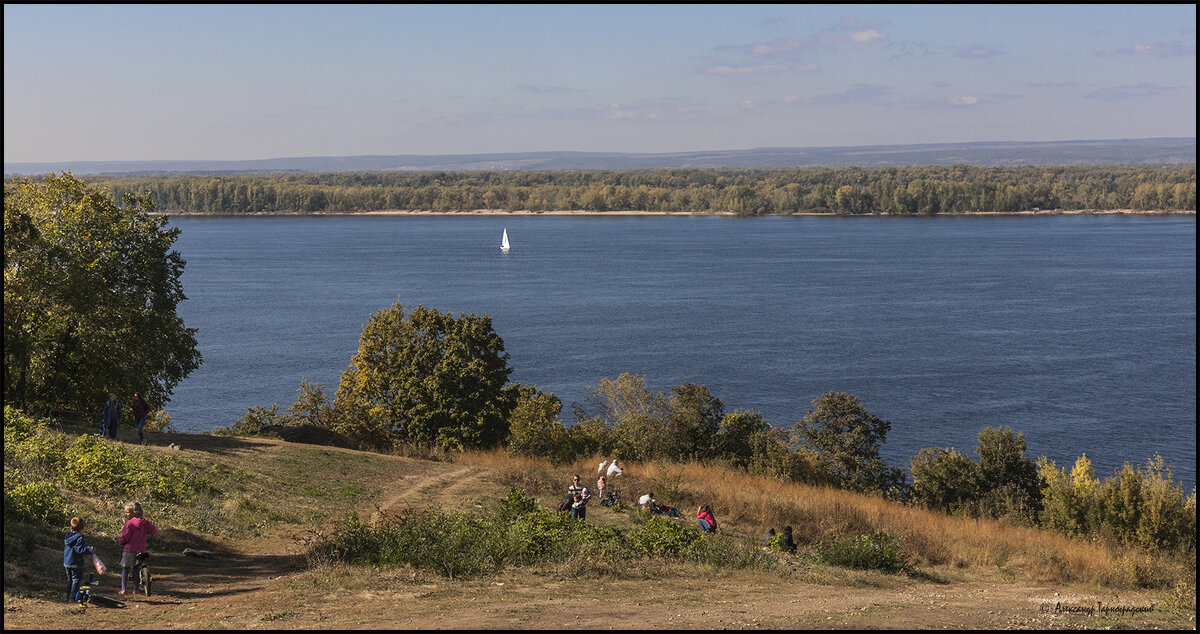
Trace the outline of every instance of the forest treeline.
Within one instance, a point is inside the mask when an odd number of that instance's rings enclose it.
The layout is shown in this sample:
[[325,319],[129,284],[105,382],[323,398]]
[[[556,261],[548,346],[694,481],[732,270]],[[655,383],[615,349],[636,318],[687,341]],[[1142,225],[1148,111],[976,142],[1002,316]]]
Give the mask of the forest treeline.
[[922,215],[968,212],[1014,212],[1030,210],[1196,210],[1196,169],[1194,164],[1161,166],[1034,166],[1012,167],[942,166],[877,168],[759,169],[668,169],[559,171],[292,173],[213,175],[98,176],[86,179],[109,188],[118,201],[125,194],[146,195],[161,212],[232,214],[259,213],[366,212],[390,210],[473,211],[478,209],[545,211],[563,210],[728,213],[750,216],[801,213]]

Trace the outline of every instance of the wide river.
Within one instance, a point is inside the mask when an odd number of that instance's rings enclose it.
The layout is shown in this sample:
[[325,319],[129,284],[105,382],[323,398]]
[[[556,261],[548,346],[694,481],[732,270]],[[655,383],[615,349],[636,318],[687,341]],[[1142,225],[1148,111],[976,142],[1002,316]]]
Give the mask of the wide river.
[[[176,245],[187,262],[180,315],[197,333],[204,364],[178,386],[168,409],[181,432],[231,425],[250,405],[291,404],[302,377],[334,392],[369,316],[397,300],[447,312],[489,314],[510,355],[511,379],[558,394],[569,425],[571,402],[584,400],[588,387],[624,372],[644,375],[650,389],[662,392],[685,381],[707,385],[728,411],[756,409],[776,426],[790,426],[805,415],[814,399],[828,390],[852,393],[872,413],[892,423],[883,456],[901,468],[923,447],[952,446],[973,456],[979,430],[1004,425],[1024,433],[1032,459],[1043,454],[1067,466],[1086,451],[1102,478],[1127,461],[1138,464],[1160,452],[1189,490],[1196,482],[1196,216],[880,217],[771,217],[767,218],[582,216],[329,216],[325,217],[177,217],[170,223],[182,230]],[[497,248],[505,227],[514,246],[507,255]]]

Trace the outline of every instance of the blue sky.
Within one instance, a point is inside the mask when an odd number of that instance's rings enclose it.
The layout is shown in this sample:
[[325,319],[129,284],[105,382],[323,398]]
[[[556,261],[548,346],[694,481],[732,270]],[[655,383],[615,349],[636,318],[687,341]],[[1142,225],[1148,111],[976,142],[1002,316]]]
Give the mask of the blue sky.
[[670,152],[785,147],[1196,136],[1196,5],[1034,5],[1026,6],[882,5],[476,5],[393,6],[243,5],[102,6],[4,5],[4,162],[95,160],[236,159],[377,154],[438,154],[546,151]]

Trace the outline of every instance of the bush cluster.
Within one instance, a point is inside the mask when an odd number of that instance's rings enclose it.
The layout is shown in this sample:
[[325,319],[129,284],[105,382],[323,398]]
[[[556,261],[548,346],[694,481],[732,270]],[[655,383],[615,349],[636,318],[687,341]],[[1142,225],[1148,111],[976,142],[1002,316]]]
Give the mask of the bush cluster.
[[976,450],[981,459],[977,464],[953,448],[925,448],[911,458],[911,499],[914,503],[975,517],[1006,517],[1018,523],[1032,525],[1037,523],[1042,504],[1041,482],[1035,464],[1025,456],[1026,444],[1023,434],[1005,426],[998,428],[984,428],[978,435],[979,444]]
[[1072,469],[1058,468],[1053,461],[1042,457],[1037,465],[1043,483],[1044,509],[1041,520],[1044,526],[1077,537],[1097,537],[1110,538],[1124,545],[1135,545],[1151,550],[1176,549],[1196,549],[1196,494],[1185,495],[1181,485],[1174,481],[1172,471],[1158,455],[1136,468],[1127,462],[1113,475],[1102,481],[1096,476],[1086,453],[1078,459]]
[[828,564],[858,569],[873,570],[889,573],[904,572],[909,567],[902,539],[882,531],[859,535],[851,539],[834,536],[829,546],[820,550],[820,558]]
[[513,488],[498,507],[477,518],[463,513],[430,511],[369,525],[350,514],[341,519],[330,534],[320,537],[307,552],[311,563],[338,562],[372,565],[408,565],[437,572],[450,578],[479,575],[510,565],[575,565],[574,571],[622,571],[629,562],[646,557],[665,557],[729,567],[770,567],[774,556],[762,552],[749,541],[722,535],[702,535],[695,526],[661,517],[651,518],[630,531],[599,527],[544,508],[518,488]]
[[1138,546],[1151,550],[1196,549],[1196,493],[1186,494],[1160,455],[1135,468],[1128,462],[1112,476],[1101,482],[1085,453],[1069,471],[1043,456],[1035,463],[1024,456],[1026,445],[1022,434],[1005,427],[998,429],[986,428],[979,433],[978,464],[952,448],[924,448],[911,461],[911,499],[914,503],[972,517],[1005,517],[1024,525],[1039,525],[1074,537],[1103,539],[1127,546]]
[[31,520],[58,522],[66,515],[66,500],[58,493],[59,489],[116,497],[145,499],[176,503],[186,503],[215,490],[215,485],[176,456],[158,456],[145,449],[130,449],[107,441],[98,435],[86,434],[75,438],[49,429],[44,422],[38,422],[16,409],[6,406],[4,436],[5,488],[5,506]]

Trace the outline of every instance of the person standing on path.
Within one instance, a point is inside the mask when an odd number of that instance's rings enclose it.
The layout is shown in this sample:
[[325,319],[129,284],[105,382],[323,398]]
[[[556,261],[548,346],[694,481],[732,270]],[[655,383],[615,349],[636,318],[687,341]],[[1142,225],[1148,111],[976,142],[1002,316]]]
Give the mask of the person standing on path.
[[119,594],[125,594],[130,573],[132,570],[133,586],[132,594],[137,594],[137,586],[141,567],[137,560],[137,555],[147,551],[147,537],[157,534],[157,528],[153,523],[143,518],[143,511],[139,502],[131,502],[124,506],[126,522],[121,532],[119,541],[123,545],[121,583]]
[[113,439],[117,439],[117,432],[119,425],[121,413],[121,406],[115,393],[110,393],[103,410],[102,421],[102,436],[107,436]]
[[134,392],[134,398],[132,408],[132,415],[135,421],[139,438],[139,443],[145,443],[143,428],[150,410],[150,406],[138,392]]
[[67,601],[75,601],[83,578],[83,572],[88,563],[86,556],[94,553],[94,547],[86,545],[84,537],[81,532],[85,524],[84,520],[79,517],[71,517],[70,522],[70,531],[64,541],[64,564],[67,580]]

